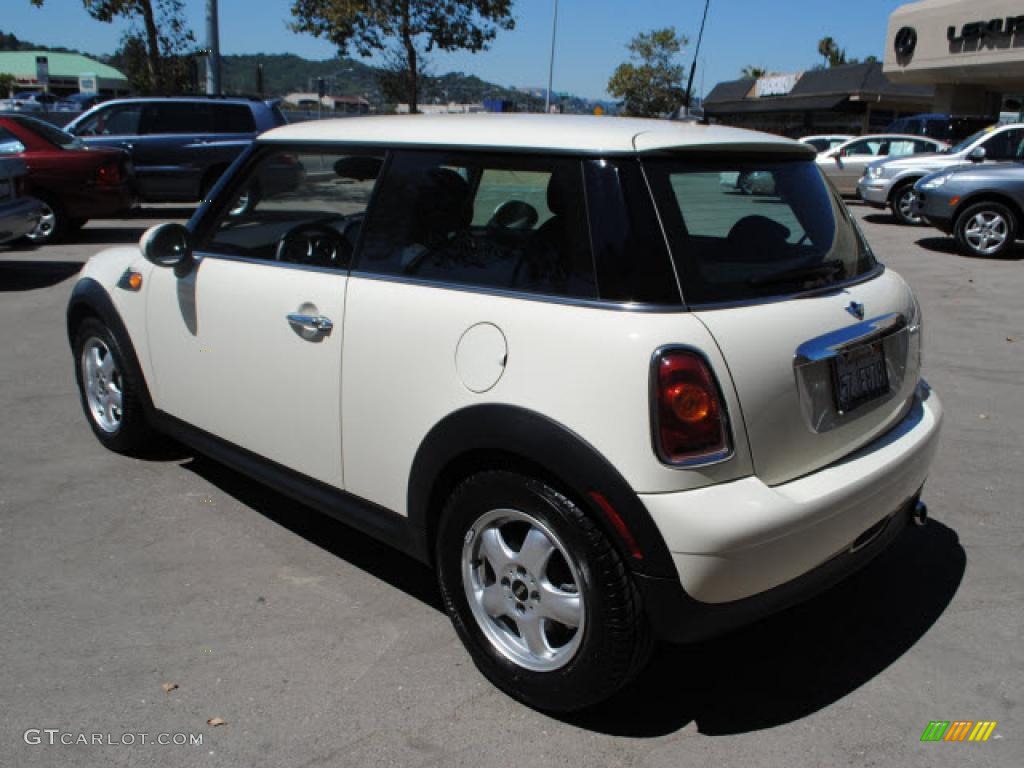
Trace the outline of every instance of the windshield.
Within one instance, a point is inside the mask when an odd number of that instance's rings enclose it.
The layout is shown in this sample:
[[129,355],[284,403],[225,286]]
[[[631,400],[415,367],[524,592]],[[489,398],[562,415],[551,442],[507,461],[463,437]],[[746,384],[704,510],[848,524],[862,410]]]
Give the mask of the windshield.
[[26,129],[31,131],[51,143],[65,149],[80,149],[84,146],[76,137],[46,122],[27,117],[9,117]]
[[749,160],[697,163],[674,159],[652,159],[644,162],[669,239],[685,299],[691,305],[735,302],[797,293],[844,282],[870,272],[877,263],[845,207],[828,186],[813,160]]
[[954,154],[964,151],[974,143],[994,131],[995,126],[989,126],[973,134],[952,147],[948,151],[949,153]]

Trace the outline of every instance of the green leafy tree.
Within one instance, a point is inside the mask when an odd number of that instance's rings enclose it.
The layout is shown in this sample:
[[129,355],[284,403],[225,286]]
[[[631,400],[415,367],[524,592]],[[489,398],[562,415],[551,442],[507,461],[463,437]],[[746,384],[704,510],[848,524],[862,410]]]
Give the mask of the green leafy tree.
[[[184,21],[184,0],[82,0],[85,9],[93,18],[109,24],[118,16],[140,26],[142,30],[129,33],[129,37],[143,42],[146,92],[159,93],[170,93],[175,76],[174,70],[181,65],[173,59],[187,55],[187,50],[196,40]],[[45,0],[30,0],[33,6],[44,6]],[[133,44],[133,56],[138,47]],[[127,44],[122,39],[122,49]]]
[[847,63],[847,59],[846,50],[840,47],[832,37],[826,36],[819,41],[818,46],[818,53],[824,60],[826,67],[835,67],[843,65]]
[[351,49],[363,57],[399,48],[398,60],[407,71],[402,86],[411,112],[417,112],[420,75],[420,54],[436,49],[446,51],[465,50],[476,52],[487,49],[499,30],[513,29],[515,22],[511,15],[512,0],[292,0],[293,30],[329,40],[344,54]]
[[6,73],[0,73],[0,98],[7,98],[13,95],[13,91],[16,84],[16,79],[14,75]]
[[608,92],[616,99],[622,101],[625,114],[637,116],[654,116],[668,113],[678,108],[685,98],[683,83],[684,67],[676,61],[678,56],[688,41],[686,37],[677,33],[674,26],[638,34],[628,45],[631,61],[620,64],[613,73],[608,83]]
[[741,73],[742,77],[750,79],[759,79],[766,76],[767,70],[761,67],[750,65],[743,67]]

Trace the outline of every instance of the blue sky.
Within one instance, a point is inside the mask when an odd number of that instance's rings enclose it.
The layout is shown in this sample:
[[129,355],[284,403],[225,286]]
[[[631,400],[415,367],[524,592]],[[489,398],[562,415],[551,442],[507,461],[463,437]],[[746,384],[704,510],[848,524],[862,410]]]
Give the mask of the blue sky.
[[[903,0],[859,0],[841,3],[818,0],[713,0],[700,56],[703,60],[705,92],[720,80],[735,79],[744,65],[751,64],[782,72],[803,70],[817,63],[816,42],[826,34],[834,36],[852,57],[882,56],[888,16]],[[672,24],[692,39],[684,58],[688,61],[696,40],[704,0],[560,0],[554,89],[591,97],[604,97],[607,80],[617,64],[626,57],[625,45],[635,33]],[[463,71],[503,85],[542,85],[546,82],[553,0],[516,0],[513,7],[517,22],[515,31],[502,33],[489,52],[434,55],[434,72]],[[288,31],[290,0],[220,0],[222,52],[227,53],[294,53],[310,58],[329,58],[336,52],[329,43]],[[48,0],[43,10],[32,7],[28,0],[3,0],[0,28],[26,40],[108,54],[115,49],[124,25],[95,22],[84,11],[81,0]],[[189,20],[201,41],[205,26],[205,0],[185,0]],[[696,90],[702,84],[698,72]]]

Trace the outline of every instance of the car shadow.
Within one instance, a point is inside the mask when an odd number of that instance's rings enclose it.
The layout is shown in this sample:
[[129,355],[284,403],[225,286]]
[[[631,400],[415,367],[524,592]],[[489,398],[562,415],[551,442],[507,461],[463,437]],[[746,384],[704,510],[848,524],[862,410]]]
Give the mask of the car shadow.
[[[912,648],[941,616],[957,592],[966,567],[966,555],[954,530],[932,519],[925,528],[908,527],[891,546],[864,569],[814,599],[702,644],[662,646],[639,678],[607,702],[584,711],[555,717],[576,727],[605,734],[638,738],[660,737],[677,731],[693,721],[704,735],[725,735],[755,731],[799,720],[834,703],[874,678]],[[270,520],[442,613],[443,605],[433,571],[412,558],[321,513],[300,504],[211,459],[197,455],[180,465]]]
[[960,256],[966,259],[971,259],[983,261],[1017,261],[1024,260],[1024,248],[1019,242],[1010,254],[998,256],[986,256],[964,253],[957,247],[956,240],[952,237],[930,237],[918,240],[915,244],[922,248],[933,252]]
[[130,216],[125,218],[138,219],[167,220],[190,219],[198,208],[195,206],[167,206],[165,207],[141,207],[133,210]]
[[907,226],[900,223],[893,215],[886,213],[872,213],[864,216],[863,220],[872,224],[892,226]]
[[327,515],[305,506],[271,489],[224,465],[198,454],[180,466],[201,477],[219,489],[282,527],[439,611],[445,612],[433,569],[391,547],[346,525]]
[[581,728],[619,736],[654,737],[674,732],[693,721],[704,735],[736,734],[766,729],[798,720],[834,703],[871,680],[913,647],[939,618],[955,596],[966,568],[966,554],[953,530],[933,520],[924,528],[908,527],[891,546],[863,570],[814,599],[722,637],[698,645],[661,647],[648,669],[636,681],[603,705],[564,719]]
[[84,264],[80,262],[56,261],[10,261],[3,258],[0,250],[0,292],[30,291],[54,286],[68,279],[79,272]]

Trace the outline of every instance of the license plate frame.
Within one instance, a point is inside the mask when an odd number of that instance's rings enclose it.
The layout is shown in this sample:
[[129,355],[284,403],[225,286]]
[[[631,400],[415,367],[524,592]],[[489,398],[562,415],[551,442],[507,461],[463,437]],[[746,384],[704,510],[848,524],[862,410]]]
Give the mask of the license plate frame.
[[838,415],[846,415],[870,403],[885,397],[890,391],[890,382],[883,340],[877,340],[862,344],[840,351],[830,362],[834,404]]

